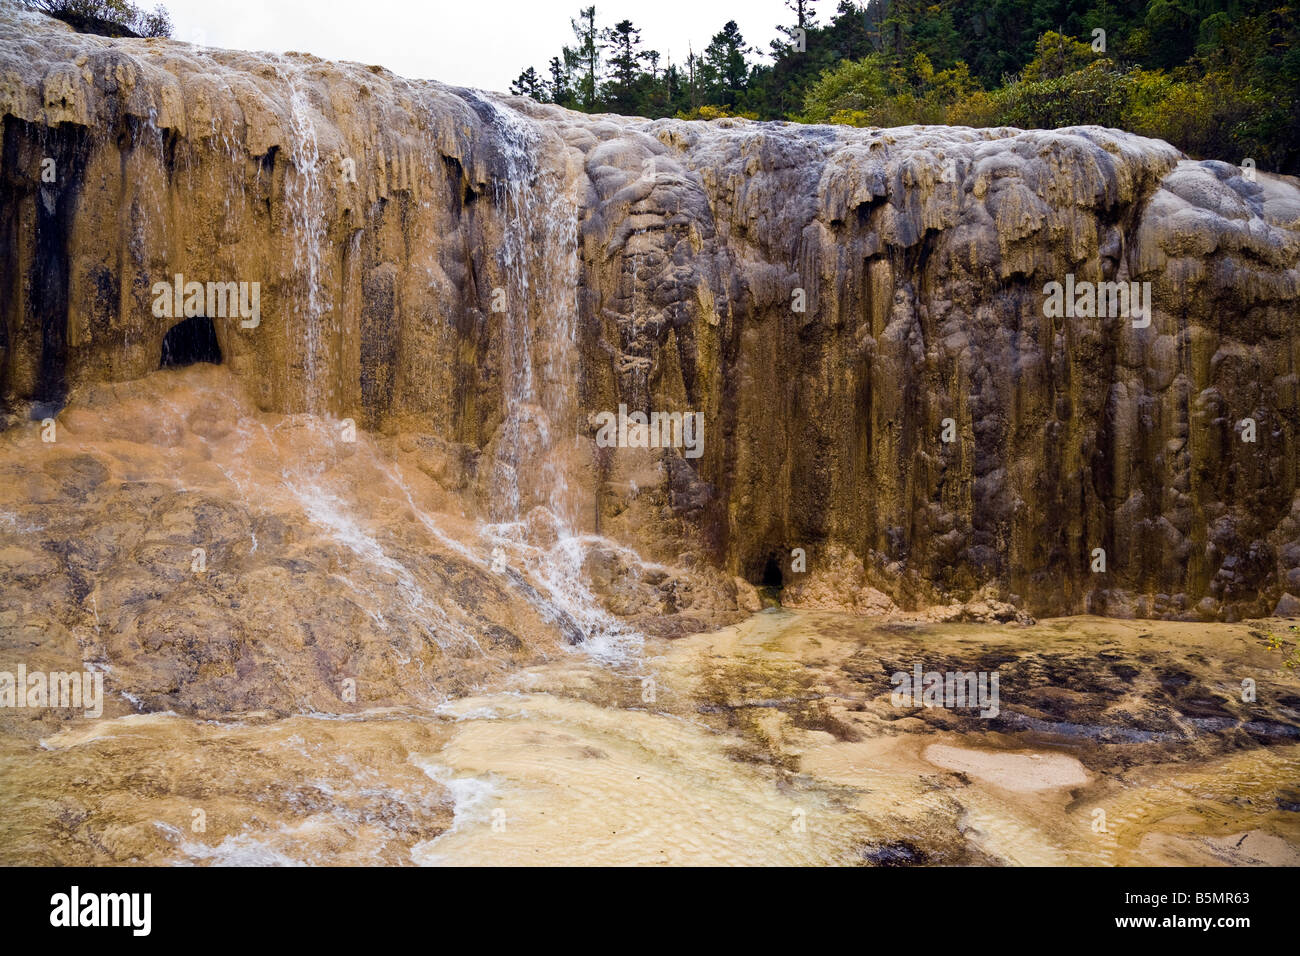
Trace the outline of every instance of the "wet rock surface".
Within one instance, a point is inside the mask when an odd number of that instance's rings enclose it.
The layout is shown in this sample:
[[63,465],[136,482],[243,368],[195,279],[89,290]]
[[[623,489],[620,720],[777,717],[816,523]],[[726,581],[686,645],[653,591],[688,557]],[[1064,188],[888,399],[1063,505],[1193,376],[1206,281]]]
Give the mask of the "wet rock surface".
[[[1297,861],[1300,819],[1287,810],[1293,789],[1287,779],[1300,768],[1300,679],[1267,644],[1278,621],[1236,626],[1114,621],[1088,617],[1047,620],[1030,627],[871,621],[836,613],[768,610],[739,626],[690,639],[660,660],[671,672],[689,674],[697,711],[723,722],[745,742],[732,759],[770,767],[792,786],[833,783],[850,789],[853,804],[893,839],[874,838],[858,848],[864,863],[885,866],[1011,863],[1171,863],[1213,865]],[[999,675],[997,711],[985,717],[978,706],[933,706],[892,696],[901,686],[892,677],[918,668],[926,673],[983,672]],[[1260,855],[1236,855],[1248,833]],[[1177,665],[1161,648],[1186,648]],[[1107,831],[1093,830],[1095,820],[1110,818]]]
[[[644,655],[601,664],[576,649],[492,678],[475,691],[434,708],[369,708],[346,714],[283,717],[257,712],[211,722],[158,713],[47,726],[39,739],[0,730],[0,792],[5,810],[0,860],[10,863],[539,863],[939,865],[1274,865],[1300,862],[1300,824],[1295,783],[1300,765],[1300,680],[1265,643],[1272,622],[1244,625],[1116,622],[1098,618],[1052,619],[1028,628],[973,624],[886,624],[843,613],[768,611],[723,630],[682,639],[647,641]],[[973,709],[895,705],[891,673],[991,667],[999,672],[999,715],[982,719]],[[1186,646],[1190,652],[1175,664],[1156,644]],[[1245,676],[1257,681],[1255,701],[1242,700]]]
[[[103,676],[103,715],[41,704],[0,710],[0,861],[23,863],[322,863],[1247,864],[1299,862],[1300,689],[1267,638],[1300,602],[1299,386],[1300,189],[1294,180],[1188,160],[1166,145],[1113,130],[854,129],[580,115],[518,99],[398,78],[379,67],[89,36],[0,5],[0,113],[4,127],[0,346],[0,667]],[[1043,287],[1065,280],[1151,283],[1151,323],[1047,310]],[[597,442],[597,416],[620,409],[702,414],[701,445],[609,448]],[[985,709],[895,701],[895,677],[920,671],[997,675],[999,698]],[[159,315],[155,284],[235,282],[235,294]],[[232,312],[241,282],[260,286],[259,313]]]
[[[210,366],[161,371],[138,381],[79,389],[59,420],[55,442],[42,442],[38,430],[0,433],[0,671],[77,671],[97,667],[105,673],[107,715],[165,711],[212,719],[240,713],[351,713],[379,706],[433,704],[470,691],[493,675],[545,659],[565,647],[636,629],[679,636],[737,620],[758,607],[751,588],[710,568],[647,564],[613,542],[573,542],[572,566],[558,548],[553,520],[545,511],[530,515],[532,530],[506,537],[461,499],[454,451],[447,467],[431,467],[435,447],[417,434],[343,441],[335,423],[316,417],[259,413],[226,369]],[[4,709],[0,723],[25,735],[47,733],[72,717],[67,711]]]
[[[220,356],[265,412],[324,412],[383,433],[418,432],[454,446],[467,491],[491,498],[491,468],[463,472],[477,457],[514,467],[505,449],[534,434],[520,411],[518,349],[531,350],[551,434],[578,436],[568,473],[582,529],[612,537],[659,562],[690,556],[757,584],[768,556],[803,549],[812,583],[860,566],[863,583],[841,607],[881,607],[868,588],[906,609],[971,602],[983,587],[1028,615],[1087,613],[1219,621],[1295,610],[1300,557],[1298,476],[1300,191],[1293,180],[1184,158],[1168,145],[1113,130],[853,129],[725,120],[703,123],[581,115],[526,101],[398,78],[380,67],[89,36],[5,5],[0,71],[7,162],[0,215],[9,242],[0,343],[0,389],[16,414],[38,403],[58,409],[69,386],[139,377],[157,366],[171,322],[153,316],[154,281],[259,281],[263,312],[255,329],[227,316],[213,318]],[[706,431],[699,459],[675,449],[597,448],[591,416],[623,404],[635,411],[701,411]],[[1151,324],[1139,328],[1125,316],[1046,315],[1044,286],[1067,279],[1151,283]],[[571,337],[575,353],[559,365],[544,357],[556,337]],[[42,160],[55,160],[56,181],[42,181]]]

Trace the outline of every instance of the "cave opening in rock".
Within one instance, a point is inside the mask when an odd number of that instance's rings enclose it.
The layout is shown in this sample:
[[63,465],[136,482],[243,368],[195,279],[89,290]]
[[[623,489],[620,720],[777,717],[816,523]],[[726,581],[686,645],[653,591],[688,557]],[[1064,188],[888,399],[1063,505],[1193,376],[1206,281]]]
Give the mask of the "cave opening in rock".
[[775,553],[771,551],[767,556],[762,575],[761,587],[779,590],[783,587],[783,574]]
[[212,319],[204,316],[195,316],[176,323],[167,333],[163,340],[159,368],[180,367],[202,362],[221,364],[222,354]]

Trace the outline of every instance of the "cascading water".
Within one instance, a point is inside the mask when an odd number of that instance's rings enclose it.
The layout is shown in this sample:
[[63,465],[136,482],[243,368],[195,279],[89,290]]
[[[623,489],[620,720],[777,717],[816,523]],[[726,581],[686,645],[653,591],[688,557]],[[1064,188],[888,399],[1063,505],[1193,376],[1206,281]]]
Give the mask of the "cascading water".
[[562,169],[549,168],[540,162],[546,144],[538,127],[516,111],[487,98],[470,94],[491,120],[503,167],[493,191],[504,221],[504,240],[500,253],[506,305],[501,328],[505,415],[496,440],[490,487],[491,523],[484,530],[494,547],[521,563],[529,578],[547,592],[541,609],[568,631],[576,625],[592,654],[619,658],[640,639],[633,630],[603,610],[583,581],[583,563],[590,543],[579,532],[574,489],[580,484],[568,479],[577,448],[576,343],[578,304],[578,201]]
[[325,239],[325,199],[321,179],[321,161],[315,128],[304,86],[297,74],[297,67],[286,63],[282,74],[289,91],[289,119],[291,174],[286,179],[286,202],[292,222],[293,260],[296,273],[303,285],[303,295],[295,297],[294,310],[301,324],[297,339],[303,350],[305,410],[311,413],[323,413],[329,410],[329,396],[321,396],[320,371],[322,344],[322,325],[328,309],[324,290],[326,262],[322,252]]
[[[590,548],[600,540],[583,534],[578,522],[580,482],[569,480],[578,453],[577,426],[578,202],[565,172],[541,162],[548,145],[539,127],[514,110],[484,96],[468,93],[489,123],[501,162],[493,191],[504,237],[497,256],[506,308],[500,315],[501,369],[504,414],[491,448],[487,522],[481,527],[482,551],[459,547],[462,555],[502,575],[547,621],[595,656],[621,661],[641,640],[637,632],[604,610],[584,582],[583,564]],[[327,315],[323,167],[305,82],[296,64],[283,62],[282,77],[289,90],[292,171],[286,181],[286,201],[292,223],[294,264],[304,288],[294,306],[300,321],[308,431],[319,432],[321,461],[305,461],[283,477],[312,523],[332,528],[337,539],[393,579],[399,595],[437,644],[482,649],[473,637],[425,596],[411,570],[400,566],[339,504],[348,496],[331,485],[322,462],[332,456],[330,429],[313,419],[330,411],[325,335]],[[412,507],[429,532],[444,543],[450,538],[412,502]]]
[[[1106,131],[879,132],[591,117],[412,81],[354,64],[244,54],[174,55],[168,42],[88,38],[0,5],[6,143],[17,148],[0,203],[12,224],[43,208],[41,229],[11,228],[16,262],[39,265],[51,240],[76,253],[68,273],[66,347],[75,387],[46,440],[45,424],[11,416],[0,434],[0,671],[102,672],[104,709],[0,706],[0,864],[357,863],[1299,864],[1297,680],[1260,639],[1260,624],[1053,619],[1040,625],[932,623],[920,612],[867,609],[876,602],[857,574],[812,572],[802,596],[858,612],[773,610],[724,627],[757,607],[746,584],[698,560],[655,496],[636,491],[651,456],[619,458],[600,478],[632,487],[609,496],[607,532],[642,542],[670,566],[643,561],[629,546],[596,536],[597,483],[577,382],[632,406],[669,399],[688,360],[700,406],[720,414],[728,485],[716,501],[746,534],[766,534],[768,497],[794,514],[807,468],[785,460],[780,435],[852,435],[906,411],[908,339],[866,335],[876,320],[911,329],[928,307],[946,350],[979,366],[941,402],[983,404],[985,424],[1028,402],[1023,434],[1054,426],[1030,368],[1008,363],[994,316],[1016,284],[967,297],[984,268],[1063,269],[1094,253],[1094,224],[1141,227],[1133,248],[1160,250],[1182,243],[1193,212],[1195,232],[1215,244],[1221,276],[1198,292],[1208,314],[1176,292],[1197,335],[1220,336],[1219,349],[1284,378],[1286,352],[1262,323],[1282,323],[1292,303],[1291,185],[1261,173],[1242,207],[1221,174],[1170,149]],[[269,284],[267,320],[258,330],[228,325],[224,364],[157,369],[164,331],[148,306],[153,279],[259,280]],[[996,665],[1004,694],[997,724],[960,707],[899,707],[894,668],[945,666],[960,673]],[[857,410],[856,391],[831,393],[805,417],[784,390],[785,349],[807,330],[806,371],[846,363],[901,386]],[[996,170],[985,206],[950,203],[923,175],[928,140]],[[4,342],[8,385],[38,368],[48,303],[18,282]],[[789,327],[787,301],[759,302],[797,271],[847,304],[834,326]],[[926,490],[885,494],[862,508],[852,480],[815,501],[831,526],[926,508]],[[1108,385],[1145,395],[1154,372],[1179,370],[1171,356],[1116,382],[1092,362],[1062,366],[1084,390]],[[848,213],[877,163],[902,214],[866,226]],[[657,138],[683,173],[630,186],[637,157]],[[1216,302],[1259,298],[1246,338],[1207,323]],[[944,267],[926,303],[915,287],[912,225]],[[1234,358],[1207,385],[1230,411],[1261,376],[1236,376]],[[1053,217],[1033,236],[997,212],[1046,201]],[[1239,509],[1240,537],[1281,546],[1294,538],[1291,520],[1253,531]],[[678,355],[655,352],[667,281]],[[56,182],[37,182],[34,161],[75,145]],[[357,189],[342,190],[332,157],[366,157]],[[577,342],[581,279],[602,319]],[[889,475],[898,443],[875,442],[868,475]],[[969,264],[942,253],[975,223]],[[1029,496],[1049,533],[1058,527],[1051,495]],[[328,416],[366,413],[355,442]],[[81,189],[68,216],[47,217],[70,183]],[[1007,367],[1027,391],[985,388]],[[1251,497],[1265,513],[1287,513],[1289,498]],[[1236,691],[1244,673],[1259,687],[1249,703]],[[937,517],[969,529],[966,506]],[[860,448],[832,465],[858,474]],[[1116,447],[1147,447],[1121,428]]]
[[[389,552],[377,536],[365,527],[366,516],[351,513],[348,490],[335,487],[329,476],[329,464],[335,456],[335,424],[328,419],[333,403],[333,380],[329,373],[327,333],[338,332],[326,324],[333,311],[327,300],[328,261],[323,252],[326,243],[324,169],[305,79],[297,65],[281,59],[281,75],[288,88],[291,174],[286,177],[286,202],[292,224],[293,263],[303,290],[293,305],[299,321],[297,339],[303,351],[305,426],[313,454],[283,474],[284,487],[296,498],[309,521],[332,532],[334,539],[390,581],[392,594],[415,622],[418,634],[404,636],[412,660],[419,640],[426,640],[442,649],[469,649],[480,655],[484,652],[474,634],[453,618],[428,594],[415,571]],[[375,607],[384,599],[356,581],[340,579]],[[451,541],[412,501],[411,506],[424,524],[444,542]],[[382,631],[390,629],[381,612],[370,613]],[[389,475],[396,485],[410,497],[397,475]]]

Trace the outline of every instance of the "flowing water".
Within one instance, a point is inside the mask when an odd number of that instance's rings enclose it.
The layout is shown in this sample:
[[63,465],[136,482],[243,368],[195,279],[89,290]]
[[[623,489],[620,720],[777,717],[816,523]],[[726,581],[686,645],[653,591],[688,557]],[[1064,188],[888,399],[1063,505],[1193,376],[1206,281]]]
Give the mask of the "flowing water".
[[474,98],[490,114],[504,173],[495,183],[496,202],[504,221],[505,241],[498,257],[505,282],[501,330],[506,399],[505,417],[494,442],[490,521],[482,528],[497,556],[520,568],[545,596],[544,609],[551,619],[564,622],[597,655],[620,657],[640,642],[637,633],[603,610],[584,582],[583,562],[595,539],[580,533],[580,514],[591,514],[591,507],[579,504],[582,482],[570,477],[579,459],[576,394],[578,289],[578,202],[572,181],[560,170],[538,163],[542,150],[543,130],[522,115],[489,99]]
[[[1203,692],[1242,667],[1260,676],[1261,697],[1297,699],[1295,677],[1261,670],[1268,653],[1241,628],[1062,619],[1014,632],[975,625],[894,627],[842,614],[768,611],[732,628],[675,642],[649,641],[644,659],[610,667],[576,651],[503,678],[495,688],[422,709],[385,709],[349,716],[197,721],[173,715],[127,716],[73,727],[44,738],[34,753],[5,740],[6,858],[19,861],[104,859],[189,863],[640,864],[1292,864],[1300,862],[1300,742],[1293,704],[1260,704],[1254,737],[1236,721],[1212,730],[1180,729],[1177,709],[1151,711],[1163,666],[1145,641],[1181,639],[1209,663],[1192,668]],[[911,655],[976,664],[992,646],[1003,659],[1002,707],[1017,712],[1042,706],[1019,680],[1041,666],[1074,669],[1080,711],[1101,700],[1108,711],[1092,729],[1114,732],[1105,744],[1078,727],[1059,733],[1021,731],[944,711],[900,710],[890,704],[884,668]],[[1109,679],[1110,665],[1137,670],[1122,691]],[[190,829],[195,809],[205,812],[205,832]],[[1146,711],[1145,727],[1118,717]],[[1110,664],[1096,666],[1099,646]]]
[[[294,168],[286,186],[302,294],[297,299],[308,413],[282,416],[259,413],[222,368],[171,371],[74,395],[54,449],[18,429],[0,441],[0,561],[5,569],[4,623],[44,635],[26,645],[32,666],[101,668],[111,697],[99,719],[20,710],[0,715],[0,863],[355,864],[1220,864],[1300,862],[1300,684],[1268,648],[1263,626],[1063,619],[1033,625],[949,625],[773,608],[728,628],[675,641],[647,638],[608,610],[583,570],[595,548],[654,571],[625,547],[592,534],[577,438],[578,199],[539,126],[491,99],[481,99],[503,162],[493,199],[504,228],[498,263],[505,310],[497,316],[505,408],[487,452],[487,507],[441,482],[436,435],[366,436],[341,445],[323,382],[331,333],[320,153],[299,67],[285,60]],[[999,715],[896,704],[889,676],[914,667],[1001,674]],[[194,541],[206,542],[205,567],[190,560]]]
[[333,317],[333,310],[326,300],[325,211],[325,193],[321,180],[325,170],[321,158],[310,104],[306,90],[310,83],[298,75],[300,66],[283,59],[283,77],[289,92],[290,115],[289,122],[291,171],[286,180],[285,190],[294,252],[294,267],[302,286],[300,294],[293,297],[297,323],[287,326],[295,347],[303,352],[306,411],[318,414],[330,410],[331,395],[321,385],[327,365],[323,352],[329,341],[327,319]]

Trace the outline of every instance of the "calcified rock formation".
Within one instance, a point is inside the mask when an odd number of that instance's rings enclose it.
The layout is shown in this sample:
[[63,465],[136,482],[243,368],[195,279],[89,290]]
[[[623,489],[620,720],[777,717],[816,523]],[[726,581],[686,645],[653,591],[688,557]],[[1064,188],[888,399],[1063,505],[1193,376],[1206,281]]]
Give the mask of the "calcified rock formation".
[[[381,435],[427,436],[453,464],[436,475],[483,514],[547,499],[574,529],[603,534],[673,565],[713,566],[757,582],[772,555],[795,596],[867,606],[874,587],[906,607],[983,595],[1039,614],[1081,612],[1221,618],[1266,614],[1300,594],[1300,504],[1296,458],[1300,411],[1300,191],[1294,181],[1185,159],[1169,145],[1111,130],[846,129],[722,120],[708,124],[593,116],[394,76],[384,68],[78,35],[50,20],[5,9],[0,47],[0,114],[4,115],[0,384],[9,403],[61,402],[70,388],[141,377],[156,369],[172,320],[154,317],[155,282],[260,282],[260,325],[213,319],[223,361],[261,410],[344,416]],[[692,461],[676,450],[596,448],[591,416],[618,408],[704,412],[704,455]],[[1151,282],[1153,317],[1144,329],[1125,317],[1045,317],[1043,287],[1072,275],[1077,282]],[[623,566],[610,548],[587,556],[585,572],[606,589]],[[807,552],[807,576],[791,571],[793,548]],[[1254,419],[1254,443],[1238,438],[1244,418]],[[1105,572],[1092,572],[1096,548],[1105,549]]]

